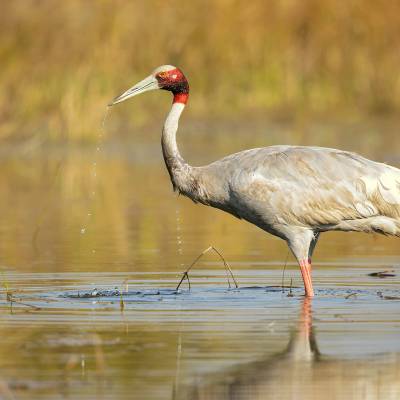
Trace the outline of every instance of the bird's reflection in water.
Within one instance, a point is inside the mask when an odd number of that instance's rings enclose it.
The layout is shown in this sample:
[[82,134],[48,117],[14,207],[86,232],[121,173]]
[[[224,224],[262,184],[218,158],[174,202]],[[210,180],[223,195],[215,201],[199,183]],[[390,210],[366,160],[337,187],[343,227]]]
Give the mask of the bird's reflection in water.
[[362,358],[357,360],[337,359],[320,354],[317,344],[317,338],[313,330],[311,300],[306,298],[301,304],[299,320],[296,328],[285,351],[267,359],[243,365],[217,376],[197,382],[183,398],[195,400],[256,399],[321,399],[326,400],[335,399],[369,399],[396,400],[400,399],[400,353],[394,353],[380,354],[373,358]]

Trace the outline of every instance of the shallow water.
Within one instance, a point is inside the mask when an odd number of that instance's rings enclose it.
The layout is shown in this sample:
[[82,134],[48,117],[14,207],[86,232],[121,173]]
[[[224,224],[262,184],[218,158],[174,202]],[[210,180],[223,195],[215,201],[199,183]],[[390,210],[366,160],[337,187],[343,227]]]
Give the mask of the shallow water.
[[[106,145],[99,156],[88,150],[49,150],[46,154],[19,151],[11,157],[4,149],[0,158],[0,209],[4,210],[0,226],[0,250],[3,287],[0,303],[0,398],[9,399],[129,399],[398,399],[400,395],[400,262],[399,241],[392,238],[354,234],[323,234],[314,257],[314,283],[317,296],[310,302],[304,300],[300,274],[284,243],[243,222],[215,210],[194,204],[173,194],[161,158],[158,144]],[[190,275],[191,290],[186,281],[176,290],[182,271],[202,251],[211,244],[221,251],[234,272],[240,288],[229,288],[222,262],[212,253],[205,255]],[[209,144],[195,141],[185,149],[201,162],[203,153],[212,159],[222,156],[218,146],[207,152]],[[383,278],[368,276],[374,271],[394,270],[393,276]],[[226,152],[236,150],[232,144],[224,147]],[[96,176],[91,172],[96,156]],[[284,279],[281,272],[288,256]],[[375,147],[381,155],[384,144]]]
[[241,287],[228,289],[223,272],[205,268],[193,274],[191,290],[185,287],[176,292],[177,274],[161,272],[145,273],[8,273],[8,284],[15,289],[17,303],[1,302],[2,356],[0,363],[2,386],[19,398],[156,398],[224,399],[277,398],[318,398],[330,387],[328,398],[365,398],[365,393],[373,392],[372,398],[398,398],[400,371],[400,284],[398,276],[384,279],[368,277],[368,273],[377,268],[348,265],[329,270],[318,268],[315,272],[316,298],[306,304],[300,288],[285,289],[275,286],[259,286],[262,280],[278,285],[281,278],[281,271],[259,268],[234,270]]

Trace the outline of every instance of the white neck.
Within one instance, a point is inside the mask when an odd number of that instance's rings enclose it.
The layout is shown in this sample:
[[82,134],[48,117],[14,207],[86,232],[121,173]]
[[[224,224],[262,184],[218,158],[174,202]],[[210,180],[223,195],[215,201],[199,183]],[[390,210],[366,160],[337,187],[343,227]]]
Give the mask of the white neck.
[[176,134],[178,127],[180,117],[185,107],[185,104],[176,102],[178,103],[173,103],[172,107],[165,121],[162,136],[162,147],[164,159],[175,191],[176,189],[183,193],[187,192],[188,183],[190,182],[193,168],[187,164],[180,154],[176,142]]
[[165,160],[167,163],[167,158],[170,159],[181,158],[177,145],[176,140],[176,133],[178,128],[179,122],[180,117],[185,107],[184,103],[173,103],[172,107],[165,121],[163,129],[162,142],[163,151]]

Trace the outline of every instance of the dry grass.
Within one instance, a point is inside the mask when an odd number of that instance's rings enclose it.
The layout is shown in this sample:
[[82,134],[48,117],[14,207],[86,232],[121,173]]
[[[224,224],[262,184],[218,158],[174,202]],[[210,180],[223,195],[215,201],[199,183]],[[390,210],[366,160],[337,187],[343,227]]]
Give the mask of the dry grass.
[[232,279],[236,289],[239,287],[238,284],[230,267],[223,256],[220,251],[218,251],[214,246],[210,246],[202,251],[185,271],[175,290],[178,291],[181,285],[186,278],[189,286],[189,290],[191,289],[191,285],[189,277],[189,273],[190,271],[204,255],[213,250],[220,258],[224,265],[225,270],[228,284],[229,288],[231,288],[230,276]]
[[[345,2],[334,0],[294,0],[276,1],[254,0],[173,1],[79,0],[60,2],[50,0],[17,0],[2,3],[0,19],[0,55],[2,62],[0,73],[2,88],[0,92],[0,138],[23,139],[38,136],[46,140],[91,141],[97,137],[99,126],[107,101],[158,65],[168,63],[180,65],[189,77],[193,91],[191,102],[193,118],[200,117],[207,113],[229,116],[262,111],[306,112],[329,113],[354,109],[365,112],[398,112],[400,108],[400,3],[392,0],[352,0]],[[136,104],[135,116],[123,107],[124,120],[136,124],[147,124],[157,102],[156,96],[148,96]]]

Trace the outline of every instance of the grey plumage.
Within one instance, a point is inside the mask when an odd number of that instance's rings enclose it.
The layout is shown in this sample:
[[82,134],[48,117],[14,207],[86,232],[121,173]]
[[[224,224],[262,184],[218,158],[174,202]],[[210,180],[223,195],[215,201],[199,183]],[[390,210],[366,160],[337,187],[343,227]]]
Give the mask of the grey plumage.
[[[354,153],[329,148],[292,146],[273,146],[242,151],[202,167],[193,167],[186,163],[180,154],[176,142],[176,135],[179,119],[187,100],[188,85],[181,71],[171,66],[159,67],[150,77],[144,79],[145,87],[135,86],[116,99],[115,104],[148,89],[152,85],[172,91],[174,95],[174,103],[164,125],[162,140],[163,155],[174,189],[196,202],[215,207],[247,221],[272,234],[284,239],[299,262],[307,295],[313,296],[311,276],[311,258],[320,234],[327,231],[353,231],[400,236],[400,170],[388,165],[372,161]],[[186,91],[181,93],[174,92],[174,80],[177,76],[186,82]],[[162,82],[167,82],[163,88],[158,74],[162,73]]]
[[247,150],[230,156],[204,167],[189,169],[190,180],[194,182],[192,190],[185,194],[196,200],[225,210],[287,240],[287,227],[311,230],[317,232],[333,230],[375,232],[392,235],[400,235],[400,170],[390,166],[368,160],[356,154],[328,148],[291,146],[273,146],[257,149]]
[[186,182],[192,182],[188,188],[185,184],[177,187],[179,191],[196,201],[221,209],[250,222],[264,230],[285,240],[298,260],[312,258],[311,244],[315,246],[319,233],[332,230],[343,231],[374,232],[383,234],[400,236],[400,170],[390,166],[368,160],[356,154],[338,150],[317,147],[281,146],[270,147],[248,150],[232,155],[204,167],[187,168]]

